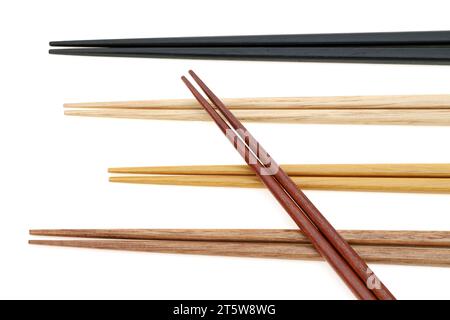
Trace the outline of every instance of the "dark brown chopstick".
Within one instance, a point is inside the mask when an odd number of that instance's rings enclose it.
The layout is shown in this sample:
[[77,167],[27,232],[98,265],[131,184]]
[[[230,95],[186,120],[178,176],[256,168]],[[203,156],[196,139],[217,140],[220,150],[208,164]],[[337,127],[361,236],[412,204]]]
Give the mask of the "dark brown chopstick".
[[[236,132],[245,142],[253,153],[259,158],[263,157],[262,161],[264,168],[251,166],[260,177],[264,177],[264,173],[273,169],[273,176],[287,193],[301,209],[301,214],[306,214],[307,218],[310,219],[325,237],[364,282],[367,283],[374,277],[374,273],[368,272],[369,268],[364,261],[338,233],[328,221],[312,203],[306,196],[280,167],[243,125],[226,107],[220,100],[204,83],[192,70],[190,74],[206,94],[210,100],[214,105],[231,125]],[[378,299],[396,299],[380,281],[380,285],[372,290]],[[217,115],[216,111],[203,98],[198,101],[204,106],[208,113]],[[248,163],[250,152],[245,152],[244,157]],[[223,119],[215,117],[216,124]],[[226,129],[223,133],[227,134]]]
[[261,179],[278,201],[312,242],[316,248],[341,277],[346,284],[359,299],[372,300],[377,299],[372,292],[350,266],[309,219],[303,211],[292,199],[279,184],[273,176],[264,174],[267,169],[260,164],[258,159],[246,148],[238,145],[238,137],[230,134],[232,130],[228,125],[208,102],[193,86],[184,76],[182,79],[198,101],[205,109],[222,131],[232,143],[247,163]]
[[[89,240],[30,240],[29,243],[33,245],[39,245],[84,248],[161,253],[184,254],[242,257],[287,259],[306,260],[321,260],[320,254],[309,244],[298,243],[250,242],[220,241],[163,240],[129,240],[119,239],[107,240],[91,239]],[[355,250],[369,262],[390,264],[446,267],[450,267],[450,249],[437,247],[410,247],[359,245],[355,245]]]
[[[309,244],[311,243],[308,239],[300,230],[268,229],[36,229],[30,231],[30,235],[35,236],[67,237],[74,238],[126,239],[131,240],[154,240],[195,241],[217,241],[240,242],[288,243],[298,243]],[[338,232],[349,244],[358,245],[387,246],[408,247],[436,247],[450,248],[450,231],[399,231],[377,230],[342,230]]]

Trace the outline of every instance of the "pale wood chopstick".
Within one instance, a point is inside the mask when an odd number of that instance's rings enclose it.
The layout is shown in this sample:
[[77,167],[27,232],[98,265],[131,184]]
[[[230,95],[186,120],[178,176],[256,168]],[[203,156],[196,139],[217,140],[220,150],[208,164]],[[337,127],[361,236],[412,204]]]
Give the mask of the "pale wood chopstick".
[[[250,122],[275,123],[318,124],[343,124],[366,125],[413,125],[436,126],[445,126],[450,125],[450,109],[420,109],[416,110],[410,109],[397,109],[371,110],[367,109],[351,110],[336,109],[320,110],[279,110],[271,109],[261,110],[239,109],[233,112],[239,120]],[[117,109],[107,109],[71,110],[65,110],[65,115],[72,116],[133,119],[156,120],[202,121],[210,121],[211,119],[201,110],[188,109],[184,110],[173,110]]]
[[[39,236],[82,238],[124,239],[133,240],[165,240],[188,241],[213,241],[246,242],[287,243],[298,243],[309,244],[310,242],[304,234],[299,230],[267,229],[38,229],[34,230],[30,230],[30,235]],[[450,248],[450,231],[398,231],[376,230],[342,230],[338,232],[351,244],[360,245],[410,246],[446,247]]]
[[[68,247],[89,248],[162,253],[191,254],[221,256],[267,258],[310,260],[319,260],[323,259],[311,245],[306,244],[233,242],[193,241],[135,240],[30,240],[29,244]],[[352,247],[368,262],[376,263],[433,266],[450,266],[450,249],[444,248],[377,246],[362,246],[356,245]]]
[[[222,99],[229,109],[273,109],[277,110],[282,109],[450,109],[450,95],[398,95],[396,96],[345,96],[323,97],[282,97],[240,98]],[[63,106],[67,108],[88,108],[147,109],[196,109],[200,110],[201,108],[195,99],[162,99],[160,100],[134,101],[106,102],[80,103],[68,103]]]
[[[292,179],[300,189],[311,190],[352,191],[391,192],[418,193],[450,193],[450,178],[396,178],[362,177],[305,177],[291,176]],[[109,178],[110,182],[120,183],[143,184],[166,185],[193,186],[226,187],[259,188],[264,187],[257,177],[253,176],[195,175],[137,175],[135,176],[114,176]]]
[[[450,164],[446,163],[434,164],[286,164],[280,166],[291,176],[326,176],[331,177],[335,176],[340,177],[403,177],[442,178],[450,178]],[[197,165],[193,166],[169,166],[135,167],[108,168],[109,173],[126,174],[160,174],[183,175],[246,175],[255,176],[254,172],[246,165]]]

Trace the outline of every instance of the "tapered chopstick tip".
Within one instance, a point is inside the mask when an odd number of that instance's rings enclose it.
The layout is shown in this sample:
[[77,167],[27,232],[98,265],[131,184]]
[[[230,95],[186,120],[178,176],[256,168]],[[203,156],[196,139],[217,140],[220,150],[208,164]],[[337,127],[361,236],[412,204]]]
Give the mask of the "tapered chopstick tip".
[[36,235],[37,230],[30,229],[29,231],[29,235]]
[[48,236],[52,234],[52,233],[57,230],[40,229],[30,229],[29,231],[29,235],[36,236]]

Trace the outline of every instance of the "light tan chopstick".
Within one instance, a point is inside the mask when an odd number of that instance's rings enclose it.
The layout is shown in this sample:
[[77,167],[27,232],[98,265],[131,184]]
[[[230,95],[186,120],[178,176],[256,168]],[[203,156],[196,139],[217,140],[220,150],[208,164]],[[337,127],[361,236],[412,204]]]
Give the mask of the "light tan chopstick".
[[[303,177],[293,176],[292,179],[301,189],[308,190],[352,191],[393,192],[416,193],[450,193],[450,178],[401,178],[335,177]],[[192,186],[227,187],[258,188],[262,188],[263,186],[259,179],[253,176],[196,175],[138,175],[136,176],[114,176],[109,179],[111,182],[122,183],[143,184],[166,185]]]
[[[291,176],[308,176],[351,177],[412,177],[435,178],[450,178],[450,164],[446,163],[436,164],[314,164],[310,165],[298,164],[288,164],[280,166]],[[148,174],[181,175],[246,175],[255,176],[254,172],[246,165],[197,165],[193,166],[165,166],[143,167],[134,167],[112,168],[108,169],[109,173],[126,174]]]
[[[162,253],[191,254],[221,256],[267,258],[311,260],[321,260],[320,256],[314,248],[308,244],[270,243],[232,242],[192,241],[143,240],[30,240],[29,243],[35,245],[105,249]],[[356,245],[352,247],[368,262],[377,263],[434,266],[450,266],[450,249],[444,248],[410,247],[380,246],[362,246]]]
[[[450,109],[428,109],[424,110],[400,109],[371,110],[367,109],[355,110],[343,110],[339,109],[319,110],[277,110],[273,109],[261,110],[257,110],[242,109],[233,111],[239,120],[251,122],[284,123],[309,124],[337,124],[382,125],[413,125],[436,126],[445,126],[450,125]],[[77,110],[65,110],[65,115],[74,116],[109,118],[160,120],[201,121],[210,121],[210,118],[201,110],[185,109],[187,110],[165,110],[119,109],[94,109],[84,110],[81,109]]]
[[[396,96],[346,96],[324,97],[305,97],[245,98],[222,99],[229,109],[234,109],[337,109],[450,109],[450,95],[400,95]],[[111,102],[81,103],[70,103],[63,105],[67,108],[109,108],[162,109],[202,109],[194,99],[167,99],[165,100],[131,101]]]
[[[93,238],[116,239],[141,240],[211,241],[246,242],[297,243],[309,244],[309,241],[300,230],[266,229],[42,229],[38,230],[30,230],[30,235],[37,236],[67,237],[76,238]],[[404,231],[358,230],[344,230],[339,232],[350,244],[361,245],[409,246],[450,247],[450,231]]]

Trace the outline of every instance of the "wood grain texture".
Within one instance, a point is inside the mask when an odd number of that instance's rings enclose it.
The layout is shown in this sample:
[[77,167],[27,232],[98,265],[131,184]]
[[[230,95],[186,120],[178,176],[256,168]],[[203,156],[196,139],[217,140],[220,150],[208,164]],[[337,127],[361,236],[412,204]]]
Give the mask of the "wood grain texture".
[[[222,99],[229,109],[273,109],[277,110],[284,109],[450,109],[450,95],[398,95],[396,96],[343,96],[321,97],[282,97],[240,98]],[[128,109],[196,109],[201,110],[200,106],[195,99],[161,99],[159,100],[135,101],[103,102],[83,103],[68,103],[63,106],[66,108],[99,108]]]
[[[291,176],[302,176],[355,177],[408,177],[439,178],[450,178],[450,164],[446,163],[439,164],[434,164],[315,164],[311,165],[297,164],[289,164],[281,165],[282,169]],[[134,167],[112,168],[108,169],[109,173],[126,174],[147,174],[170,175],[234,175],[255,176],[254,172],[246,165],[198,165],[194,166],[165,166],[143,167]]]
[[[445,126],[450,125],[450,109],[431,109],[425,110],[397,109],[371,110],[367,109],[355,110],[284,110],[275,110],[271,109],[263,110],[258,110],[238,109],[233,112],[239,120],[249,122],[278,123],[315,124],[338,124],[373,125],[408,125]],[[83,110],[65,110],[65,115],[72,116],[133,119],[157,120],[200,121],[211,121],[210,117],[202,110],[195,110],[191,109],[181,110],[151,110],[123,109],[95,109]]]
[[[211,241],[244,242],[287,243],[292,243],[309,244],[310,242],[304,234],[299,230],[261,229],[42,229],[38,230],[30,230],[30,235],[39,236],[82,238],[122,239],[145,240],[165,240],[188,241]],[[343,230],[338,232],[352,245],[370,245],[403,246],[450,247],[450,231],[398,231],[364,230]]]
[[[265,258],[311,260],[318,260],[322,259],[315,249],[309,244],[265,243],[231,242],[195,241],[171,241],[149,240],[32,240],[28,243],[35,245],[104,249],[161,253],[189,254],[222,256]],[[353,247],[366,261],[374,263],[430,266],[450,266],[450,248],[427,248],[384,246],[355,246]]]
[[[291,176],[292,179],[300,189],[309,190],[352,191],[383,192],[422,193],[438,193],[446,194],[450,193],[450,178],[394,178],[340,177],[305,177]],[[145,184],[164,185],[193,186],[224,187],[263,188],[261,181],[255,176],[235,176],[213,175],[138,175],[134,176],[114,176],[109,178],[110,182],[121,183]]]

